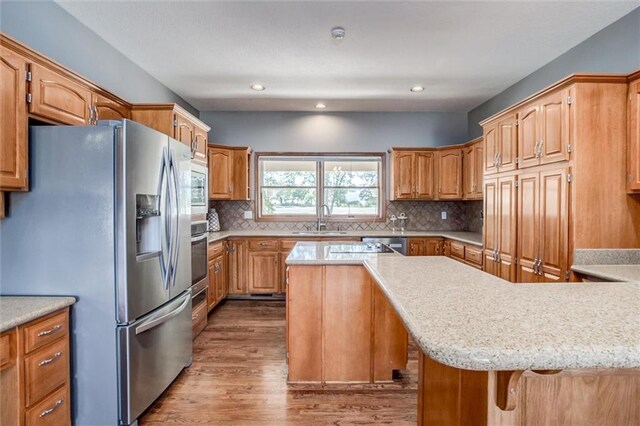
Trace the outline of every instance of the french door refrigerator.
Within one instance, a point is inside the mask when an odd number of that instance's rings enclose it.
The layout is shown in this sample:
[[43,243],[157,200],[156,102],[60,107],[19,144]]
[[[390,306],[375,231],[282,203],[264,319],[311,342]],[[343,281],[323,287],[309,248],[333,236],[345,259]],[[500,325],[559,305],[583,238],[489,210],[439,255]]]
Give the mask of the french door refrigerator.
[[72,414],[76,425],[130,425],[160,395],[192,359],[191,335],[190,152],[188,147],[156,131],[131,121],[103,121],[92,127],[36,126],[30,127],[30,192],[10,194],[10,216],[0,221],[0,287],[2,295],[69,295],[78,298],[72,309]]

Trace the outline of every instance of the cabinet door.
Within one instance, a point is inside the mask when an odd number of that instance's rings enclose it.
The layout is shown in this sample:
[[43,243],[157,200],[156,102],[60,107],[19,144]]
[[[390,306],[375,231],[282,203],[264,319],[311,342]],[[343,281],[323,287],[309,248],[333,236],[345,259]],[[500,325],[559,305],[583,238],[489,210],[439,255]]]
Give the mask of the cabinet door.
[[279,253],[275,252],[250,252],[248,256],[248,276],[249,293],[277,293],[279,287],[278,283],[279,269]]
[[131,110],[125,105],[117,102],[100,94],[93,94],[93,99],[92,101],[95,108],[95,115],[94,120],[114,120],[131,119]]
[[515,261],[517,254],[516,240],[517,206],[516,176],[506,176],[498,179],[498,211],[497,218],[499,262],[499,276],[504,279],[512,282],[516,282],[516,274]]
[[194,129],[194,142],[193,151],[192,155],[194,160],[201,162],[206,163],[207,159],[208,133],[208,132],[203,129],[196,126]]
[[217,276],[215,263],[215,259],[211,259],[208,263],[208,282],[207,301],[208,311],[210,311],[215,305],[217,301]]
[[568,89],[549,94],[540,101],[540,163],[545,164],[568,160],[569,156],[568,148],[569,142],[569,107],[567,100],[569,93]]
[[484,126],[483,130],[484,156],[484,174],[492,174],[498,172],[497,166],[497,162],[496,157],[498,152],[497,139],[497,133],[495,123],[490,125]]
[[498,141],[497,145],[498,149],[498,171],[501,172],[511,171],[516,169],[517,148],[517,117],[515,113],[514,114],[510,114],[500,120],[497,125],[497,135]]
[[474,168],[474,176],[473,190],[475,199],[483,199],[483,180],[484,172],[483,168],[484,162],[484,152],[483,143],[479,141],[476,145],[474,149],[474,159],[475,163]]
[[29,106],[29,111],[35,115],[64,124],[73,125],[84,125],[92,123],[92,94],[89,89],[38,64],[31,64],[32,77],[31,88],[32,100]]
[[628,140],[627,161],[627,186],[628,192],[640,192],[640,78],[630,83],[629,90]]
[[286,273],[287,267],[286,260],[288,256],[288,252],[284,253],[280,253],[280,261],[279,263],[280,267],[278,281],[279,285],[278,292],[281,293],[286,293]]
[[475,172],[474,170],[475,164],[475,151],[473,145],[463,149],[463,198],[466,199],[473,199],[475,194],[474,189]]
[[243,150],[237,149],[232,152],[233,163],[231,172],[232,176],[230,184],[231,184],[231,200],[249,200],[249,176],[250,172],[249,167],[249,163],[250,155],[248,150],[242,149]]
[[26,70],[27,64],[24,59],[5,48],[1,46],[0,51],[0,176],[0,189],[15,190],[28,190],[27,156],[28,150],[27,125],[26,84]]
[[495,252],[498,247],[498,223],[497,219],[498,211],[498,197],[497,178],[490,177],[484,179],[484,251],[485,255],[484,264],[484,271],[496,275],[496,271]]
[[[563,168],[559,170],[540,172],[540,231],[539,235],[541,266],[541,272],[544,276],[555,277],[564,277],[567,270],[568,252],[568,186],[567,179],[568,169]],[[549,281],[555,281],[552,277]]]
[[413,199],[415,196],[415,190],[414,179],[415,173],[414,169],[415,163],[415,154],[412,152],[394,152],[393,157],[394,199]]
[[229,267],[228,278],[229,276],[228,290],[229,294],[247,294],[247,281],[246,277],[247,269],[247,242],[244,240],[232,240],[228,242],[229,246]]
[[424,255],[424,241],[421,239],[415,238],[413,238],[408,241],[408,255],[411,256],[420,256]]
[[230,176],[232,164],[232,153],[230,150],[217,148],[209,148],[209,198],[214,199],[231,199],[231,185]]
[[540,125],[539,121],[539,105],[536,103],[525,107],[518,113],[518,145],[519,167],[521,169],[536,166],[540,163],[540,159],[538,149],[540,140],[539,129]]
[[216,281],[216,304],[223,300],[226,296],[226,278],[227,274],[226,261],[226,256],[227,255],[223,254],[215,258],[215,264],[217,268],[216,273],[217,274]]
[[188,146],[192,149],[192,158],[193,156],[193,152],[195,132],[195,125],[186,117],[180,114],[176,113],[174,115],[174,139],[178,140]]
[[518,257],[517,276],[518,282],[538,282],[538,275],[534,272],[535,264],[539,258],[539,212],[540,208],[539,195],[539,173],[520,174],[519,181],[518,214],[517,220],[518,238]]
[[439,186],[438,199],[462,199],[462,149],[447,149],[439,152],[438,171],[438,184]]
[[423,243],[424,245],[424,249],[423,255],[430,256],[435,256],[442,255],[443,249],[442,251],[443,240],[439,238],[426,238]]
[[415,168],[414,172],[415,174],[415,198],[420,199],[434,199],[434,191],[435,183],[434,185],[435,169],[435,152],[415,152],[415,163],[414,161]]

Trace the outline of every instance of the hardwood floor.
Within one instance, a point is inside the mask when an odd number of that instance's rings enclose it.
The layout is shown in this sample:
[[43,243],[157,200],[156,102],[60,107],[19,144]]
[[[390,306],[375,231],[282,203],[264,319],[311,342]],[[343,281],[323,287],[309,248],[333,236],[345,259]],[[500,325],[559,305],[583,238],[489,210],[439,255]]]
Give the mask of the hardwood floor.
[[417,352],[415,346],[410,346],[408,370],[402,372],[402,378],[391,384],[347,386],[286,385],[287,373],[285,343],[285,302],[228,301],[210,315],[208,325],[194,342],[193,364],[181,374],[173,384],[140,419],[140,425],[203,425],[321,425],[376,424],[415,425],[417,410]]

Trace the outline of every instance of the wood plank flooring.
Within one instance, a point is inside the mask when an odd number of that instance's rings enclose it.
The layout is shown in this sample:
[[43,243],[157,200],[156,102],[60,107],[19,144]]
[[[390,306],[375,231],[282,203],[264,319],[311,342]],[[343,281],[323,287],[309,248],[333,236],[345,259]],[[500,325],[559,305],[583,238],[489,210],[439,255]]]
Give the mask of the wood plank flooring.
[[417,352],[415,346],[410,345],[410,357],[407,371],[403,371],[400,379],[391,384],[347,386],[286,385],[287,373],[285,343],[285,302],[261,301],[228,301],[210,315],[207,327],[194,342],[193,364],[181,374],[173,384],[139,420],[141,426],[164,425],[335,425],[372,424],[415,425],[417,410]]

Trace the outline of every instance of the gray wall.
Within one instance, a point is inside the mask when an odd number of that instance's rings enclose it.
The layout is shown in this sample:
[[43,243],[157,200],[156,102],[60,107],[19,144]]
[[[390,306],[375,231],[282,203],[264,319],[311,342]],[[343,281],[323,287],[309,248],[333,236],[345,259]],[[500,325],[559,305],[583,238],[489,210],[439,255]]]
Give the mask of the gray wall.
[[209,138],[211,143],[252,147],[254,151],[329,152],[343,151],[364,152],[383,152],[394,146],[421,146],[428,147],[463,143],[467,141],[467,113],[388,113],[378,112],[348,113],[256,112],[219,112],[207,111],[200,114],[200,118],[212,127]]
[[469,137],[473,138],[481,135],[482,131],[478,123],[484,119],[510,106],[553,83],[573,73],[629,73],[640,68],[640,7],[597,33],[507,89],[469,112],[468,119]]
[[197,116],[198,112],[195,108],[118,51],[104,40],[58,5],[52,1],[9,1],[1,0],[0,5],[0,30],[48,57],[58,62],[124,99],[131,102],[175,102],[186,108]]

